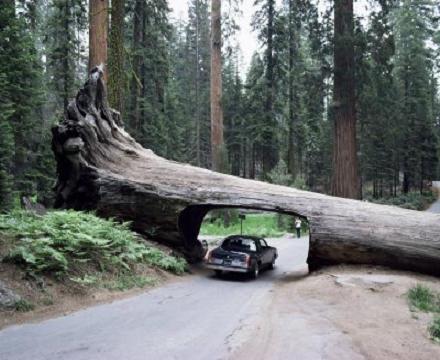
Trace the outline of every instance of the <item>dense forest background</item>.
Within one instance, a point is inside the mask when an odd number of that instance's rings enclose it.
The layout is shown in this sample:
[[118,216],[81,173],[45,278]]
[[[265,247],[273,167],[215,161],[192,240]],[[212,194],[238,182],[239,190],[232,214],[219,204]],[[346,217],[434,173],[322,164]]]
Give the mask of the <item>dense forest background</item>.
[[[335,106],[333,98],[334,48],[333,2],[327,1],[324,6],[312,0],[255,0],[253,27],[259,38],[260,48],[253,56],[247,73],[243,69],[239,44],[236,36],[240,13],[240,1],[223,1],[222,29],[224,142],[222,172],[327,193],[331,193],[332,151]],[[353,34],[355,86],[358,156],[362,196],[369,199],[395,198],[408,193],[422,193],[430,181],[439,177],[440,106],[438,89],[439,43],[439,4],[431,0],[371,1],[362,18],[355,17]],[[110,11],[109,66],[114,75],[109,77],[109,99],[112,106],[121,111],[126,129],[144,146],[167,158],[207,168],[212,167],[210,113],[211,0],[189,0],[187,20],[173,20],[166,0],[112,0]],[[4,0],[0,9],[0,209],[17,206],[20,196],[27,195],[48,206],[53,202],[52,187],[55,181],[55,162],[51,150],[51,126],[60,119],[67,104],[87,77],[88,0]]]

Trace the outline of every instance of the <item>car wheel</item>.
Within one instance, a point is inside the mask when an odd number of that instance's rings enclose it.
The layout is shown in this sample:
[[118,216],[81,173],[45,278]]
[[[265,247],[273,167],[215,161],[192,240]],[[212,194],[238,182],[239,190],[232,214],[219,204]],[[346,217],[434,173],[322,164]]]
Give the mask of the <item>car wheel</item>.
[[221,270],[215,270],[215,274],[218,278],[219,277],[223,274],[223,271]]
[[259,275],[260,267],[258,263],[256,263],[254,268],[253,269],[251,273],[251,278],[253,279],[257,279]]
[[269,265],[269,269],[272,270],[275,268],[275,264],[276,258],[274,257],[272,261]]

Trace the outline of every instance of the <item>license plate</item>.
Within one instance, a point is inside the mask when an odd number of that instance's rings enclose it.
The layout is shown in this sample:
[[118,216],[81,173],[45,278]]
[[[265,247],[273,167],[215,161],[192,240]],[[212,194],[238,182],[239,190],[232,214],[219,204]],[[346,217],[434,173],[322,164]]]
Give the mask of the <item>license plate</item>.
[[231,265],[231,260],[224,260],[223,263],[225,265]]
[[243,263],[239,260],[233,260],[232,262],[232,266],[241,266],[242,264]]

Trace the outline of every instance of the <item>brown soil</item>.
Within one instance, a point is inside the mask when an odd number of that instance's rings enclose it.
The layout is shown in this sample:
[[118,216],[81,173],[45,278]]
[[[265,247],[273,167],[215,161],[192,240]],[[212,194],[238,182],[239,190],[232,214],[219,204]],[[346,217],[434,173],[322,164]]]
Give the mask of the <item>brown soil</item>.
[[[302,279],[287,278],[276,287],[269,313],[264,314],[261,326],[257,326],[252,338],[260,341],[243,345],[242,350],[234,354],[234,358],[252,359],[276,359],[289,358],[289,354],[296,354],[298,359],[306,360],[323,359],[330,359],[421,360],[440,359],[440,345],[430,339],[427,328],[434,315],[420,312],[411,312],[407,300],[407,293],[410,288],[420,283],[440,292],[440,281],[435,278],[408,273],[377,269],[341,266],[330,268]],[[371,279],[386,279],[386,284],[369,283]]]

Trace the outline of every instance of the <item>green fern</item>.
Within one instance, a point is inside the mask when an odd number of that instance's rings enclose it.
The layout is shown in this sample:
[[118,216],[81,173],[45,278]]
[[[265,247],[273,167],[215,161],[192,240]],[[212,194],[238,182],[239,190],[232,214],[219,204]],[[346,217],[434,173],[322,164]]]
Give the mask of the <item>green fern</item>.
[[179,274],[184,273],[186,266],[186,260],[170,256],[159,250],[146,245],[136,234],[129,229],[130,223],[119,223],[112,219],[106,220],[89,213],[73,211],[52,211],[43,216],[23,211],[17,211],[12,213],[0,216],[0,230],[16,237],[18,242],[5,260],[14,262],[23,266],[27,271],[35,273],[52,272],[59,274],[68,274],[85,264],[92,266],[99,270],[122,271],[130,271],[136,263],[146,263],[159,268]]

